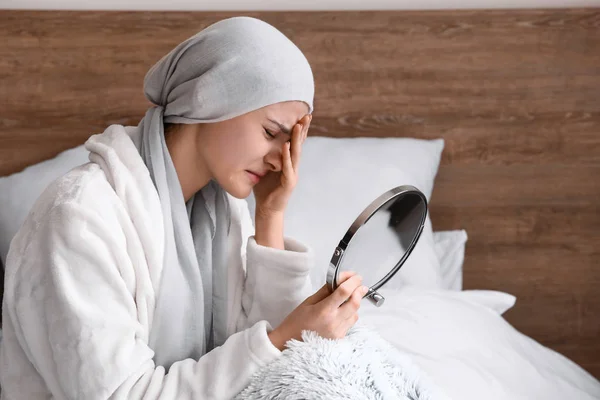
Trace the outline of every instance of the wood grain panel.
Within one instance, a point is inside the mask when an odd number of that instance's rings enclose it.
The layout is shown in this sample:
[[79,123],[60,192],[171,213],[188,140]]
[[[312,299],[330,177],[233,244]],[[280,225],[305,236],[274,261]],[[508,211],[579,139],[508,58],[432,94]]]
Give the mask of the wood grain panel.
[[[600,147],[597,135],[600,101],[597,88],[600,60],[597,10],[527,10],[396,12],[245,13],[275,24],[304,50],[314,69],[317,92],[312,134],[332,136],[341,135],[446,137],[455,151],[447,153],[445,161],[466,160],[476,163],[568,162],[582,157],[589,162],[597,161]],[[27,131],[54,137],[58,142],[38,153],[28,152],[21,158],[0,149],[0,174],[6,174],[53,155],[64,148],[84,141],[91,131],[100,131],[109,123],[137,124],[147,106],[141,90],[143,76],[151,64],[182,40],[216,20],[236,14],[228,13],[53,12],[3,11],[0,56],[0,89],[12,96],[0,99],[5,118],[0,119],[0,128],[8,128],[27,145]],[[40,117],[18,118],[14,116],[33,114]],[[44,99],[50,93],[53,101]]]
[[[469,235],[469,246],[511,246],[543,250],[545,248],[560,248],[582,254],[589,255],[597,253],[600,249],[596,244],[600,242],[600,204],[583,207],[577,205],[527,206],[471,206],[467,205],[443,206],[433,203],[431,217],[438,229],[445,230],[460,227],[467,230]],[[585,236],[591,240],[582,241],[580,236]]]
[[[304,51],[312,66],[316,83],[315,116],[309,134],[336,137],[389,137],[444,138],[446,144],[431,203],[434,229],[466,229],[469,235],[464,268],[464,287],[502,290],[518,296],[516,306],[506,314],[507,320],[523,333],[566,355],[600,378],[600,211],[600,9],[554,9],[550,10],[496,10],[336,12],[245,12],[278,27]],[[78,144],[113,123],[136,125],[149,105],[142,93],[142,80],[149,67],[180,42],[215,21],[241,13],[135,12],[0,11],[0,175],[9,174]]]

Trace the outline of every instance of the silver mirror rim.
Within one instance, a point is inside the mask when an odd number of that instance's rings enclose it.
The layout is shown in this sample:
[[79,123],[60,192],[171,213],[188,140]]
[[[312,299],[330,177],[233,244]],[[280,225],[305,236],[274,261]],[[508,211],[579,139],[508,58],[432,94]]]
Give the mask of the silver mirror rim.
[[326,282],[332,292],[337,288],[337,276],[338,270],[343,260],[345,251],[351,242],[356,233],[380,208],[391,200],[402,195],[411,194],[416,194],[421,198],[425,206],[425,212],[422,216],[417,232],[405,254],[393,269],[383,278],[370,288],[375,291],[385,284],[401,267],[414,248],[423,230],[428,210],[428,203],[424,194],[418,189],[411,185],[402,185],[391,189],[381,195],[371,202],[355,220],[351,225],[342,239],[338,244],[330,261],[327,273]]

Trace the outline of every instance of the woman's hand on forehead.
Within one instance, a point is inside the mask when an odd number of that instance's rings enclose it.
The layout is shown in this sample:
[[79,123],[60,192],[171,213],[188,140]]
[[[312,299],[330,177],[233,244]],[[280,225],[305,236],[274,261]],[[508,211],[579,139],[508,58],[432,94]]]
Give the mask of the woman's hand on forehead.
[[262,178],[260,182],[255,185],[254,190],[256,205],[256,210],[262,213],[275,214],[281,214],[284,212],[291,194],[297,183],[299,164],[301,156],[302,145],[307,136],[309,127],[312,119],[312,115],[306,114],[293,126],[290,140],[283,143],[282,160],[282,171],[276,173],[272,171]]

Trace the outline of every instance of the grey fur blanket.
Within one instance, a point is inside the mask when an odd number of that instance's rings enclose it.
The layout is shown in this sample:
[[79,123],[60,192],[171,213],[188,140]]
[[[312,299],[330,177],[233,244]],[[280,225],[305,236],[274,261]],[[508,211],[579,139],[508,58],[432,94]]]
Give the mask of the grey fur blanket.
[[359,324],[350,330],[345,338],[336,340],[322,338],[314,332],[303,331],[303,341],[291,340],[279,358],[261,369],[253,377],[250,384],[236,396],[236,400],[272,399],[291,400],[298,399],[322,399],[333,400],[337,399],[416,400],[448,400],[448,398],[437,390],[433,384],[409,357],[401,353],[371,329]]

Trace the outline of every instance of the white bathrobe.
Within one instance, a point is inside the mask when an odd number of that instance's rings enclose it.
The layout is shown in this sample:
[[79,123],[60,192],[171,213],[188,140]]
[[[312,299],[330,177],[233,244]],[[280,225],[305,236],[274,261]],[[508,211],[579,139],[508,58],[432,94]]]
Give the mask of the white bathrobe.
[[182,399],[229,399],[246,386],[254,372],[282,354],[266,336],[300,303],[313,293],[308,273],[312,263],[312,251],[290,238],[284,238],[286,251],[258,245],[253,238],[254,229],[245,200],[230,198],[232,218],[228,255],[228,341],[197,360],[189,359],[174,363],[166,375],[163,367],[155,366],[148,340],[163,264],[163,219],[157,193],[146,168],[134,145],[131,129],[115,124],[92,140],[101,140],[112,149],[105,156],[109,161],[104,165],[89,163],[75,169],[52,184],[38,200],[23,226],[13,240],[7,259],[3,311],[3,337],[0,347],[0,381],[2,399]]

